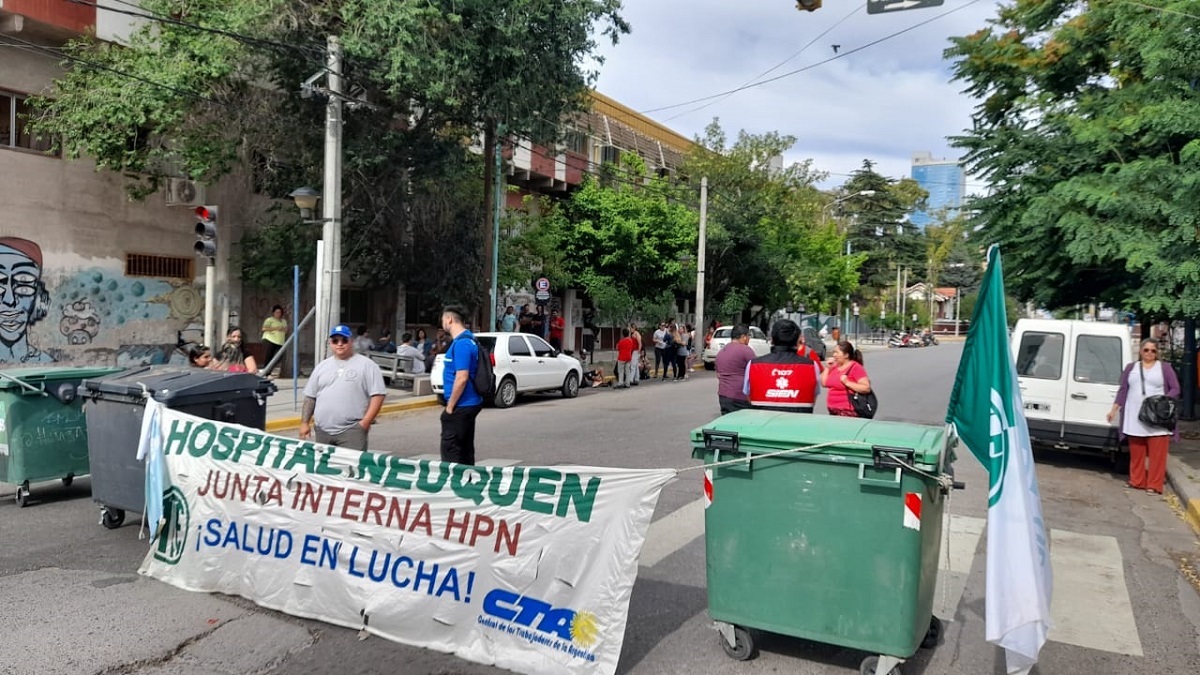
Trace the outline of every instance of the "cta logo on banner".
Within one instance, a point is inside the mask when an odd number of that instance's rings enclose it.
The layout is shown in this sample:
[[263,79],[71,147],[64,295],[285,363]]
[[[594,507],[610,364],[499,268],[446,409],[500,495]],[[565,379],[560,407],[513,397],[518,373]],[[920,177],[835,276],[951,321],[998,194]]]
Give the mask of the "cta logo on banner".
[[676,473],[672,470],[633,470],[581,467],[485,467],[407,460],[385,454],[345,450],[202,419],[161,407],[159,424],[146,426],[144,442],[167,468],[162,524],[139,572],[189,590],[239,595],[271,609],[365,631],[396,641],[452,653],[466,659],[528,673],[614,673],[620,653],[638,556],[661,488]]

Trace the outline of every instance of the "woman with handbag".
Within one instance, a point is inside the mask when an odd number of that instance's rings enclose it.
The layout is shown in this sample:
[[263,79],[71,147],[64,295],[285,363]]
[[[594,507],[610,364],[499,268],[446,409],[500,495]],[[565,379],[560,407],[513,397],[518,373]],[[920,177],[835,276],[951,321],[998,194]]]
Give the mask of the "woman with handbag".
[[870,382],[864,367],[862,353],[846,340],[836,344],[827,368],[822,379],[827,392],[826,400],[829,414],[836,416],[860,417],[852,402],[853,395],[865,395],[872,391]]
[[[1155,405],[1162,396],[1178,399],[1181,389],[1173,368],[1169,364],[1158,359],[1158,344],[1155,339],[1142,340],[1138,360],[1128,365],[1123,371],[1115,402],[1107,417],[1110,424],[1121,411],[1120,434],[1127,437],[1130,455],[1130,479],[1127,485],[1135,489],[1144,489],[1149,493],[1163,494],[1169,439],[1173,432],[1174,420],[1156,418]],[[1145,467],[1149,457],[1149,470]]]

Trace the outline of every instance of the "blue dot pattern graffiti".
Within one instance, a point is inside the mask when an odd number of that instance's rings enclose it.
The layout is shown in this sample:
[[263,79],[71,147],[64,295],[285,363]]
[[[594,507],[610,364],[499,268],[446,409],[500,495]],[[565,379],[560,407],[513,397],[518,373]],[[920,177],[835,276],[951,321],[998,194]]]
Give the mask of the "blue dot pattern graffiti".
[[[156,280],[133,279],[108,275],[104,270],[93,269],[80,272],[60,285],[53,297],[64,306],[63,318],[76,317],[82,312],[103,327],[114,327],[137,321],[164,320],[169,317],[169,297],[174,289],[169,283]],[[87,330],[73,325],[73,330]],[[90,337],[96,337],[97,329]]]

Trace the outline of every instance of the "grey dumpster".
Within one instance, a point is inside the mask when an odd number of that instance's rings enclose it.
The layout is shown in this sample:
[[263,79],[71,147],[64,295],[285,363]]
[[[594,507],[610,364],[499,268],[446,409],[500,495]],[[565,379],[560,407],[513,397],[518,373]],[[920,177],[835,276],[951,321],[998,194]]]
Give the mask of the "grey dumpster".
[[264,430],[266,419],[266,398],[277,390],[274,384],[255,375],[170,366],[145,366],[108,377],[84,381],[80,392],[85,401],[93,500],[101,504],[101,523],[111,529],[123,524],[126,511],[141,513],[144,509],[144,466],[136,458],[145,401],[144,392],[148,392],[169,408],[207,419],[238,424]]

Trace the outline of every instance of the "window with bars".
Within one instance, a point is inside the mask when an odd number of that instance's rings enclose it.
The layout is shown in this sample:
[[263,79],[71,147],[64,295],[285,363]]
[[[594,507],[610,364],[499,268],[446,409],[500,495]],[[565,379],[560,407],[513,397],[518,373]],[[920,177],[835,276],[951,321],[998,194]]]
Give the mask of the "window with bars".
[[0,90],[0,148],[18,148],[56,156],[61,156],[58,152],[49,152],[53,145],[49,139],[33,137],[28,128],[28,118],[34,112],[26,97],[9,91]]
[[194,278],[194,265],[195,259],[191,257],[177,257],[141,254],[126,254],[125,276],[132,277],[149,277],[191,280]]

